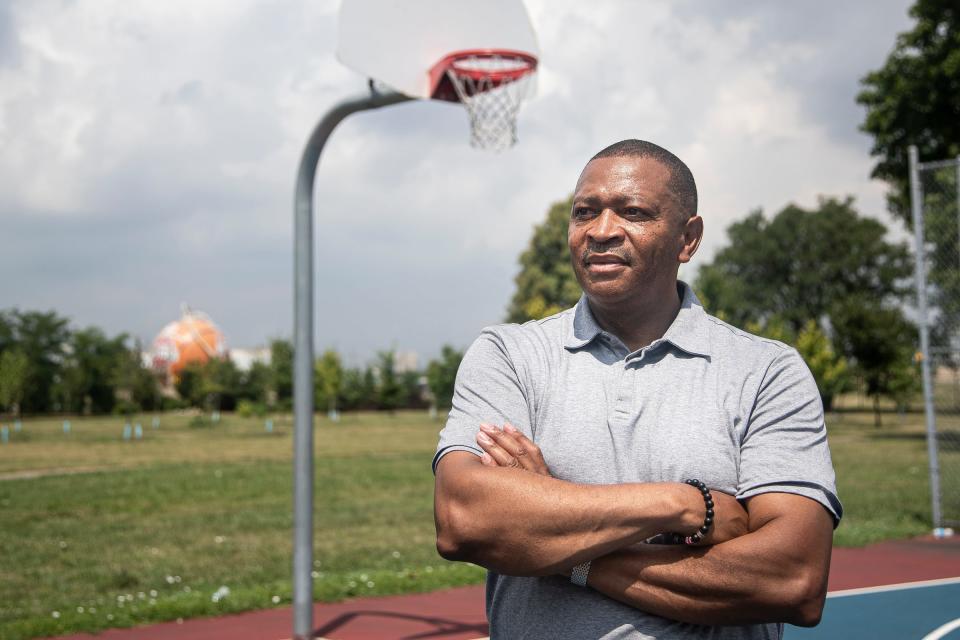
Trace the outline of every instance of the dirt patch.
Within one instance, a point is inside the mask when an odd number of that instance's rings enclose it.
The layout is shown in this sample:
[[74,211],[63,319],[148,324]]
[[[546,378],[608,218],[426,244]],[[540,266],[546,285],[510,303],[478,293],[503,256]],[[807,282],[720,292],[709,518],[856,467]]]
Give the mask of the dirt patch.
[[114,469],[114,467],[100,466],[85,466],[81,467],[29,469],[9,472],[0,472],[0,481],[13,480],[29,479],[52,476],[70,475],[105,471]]

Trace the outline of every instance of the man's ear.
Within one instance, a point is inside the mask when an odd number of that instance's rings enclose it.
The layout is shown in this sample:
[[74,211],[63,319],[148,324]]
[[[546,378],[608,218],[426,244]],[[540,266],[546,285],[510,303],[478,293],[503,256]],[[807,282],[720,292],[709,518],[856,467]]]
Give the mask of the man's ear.
[[699,247],[703,234],[703,221],[701,216],[692,216],[685,222],[683,233],[683,244],[677,260],[681,263],[685,263],[689,262]]

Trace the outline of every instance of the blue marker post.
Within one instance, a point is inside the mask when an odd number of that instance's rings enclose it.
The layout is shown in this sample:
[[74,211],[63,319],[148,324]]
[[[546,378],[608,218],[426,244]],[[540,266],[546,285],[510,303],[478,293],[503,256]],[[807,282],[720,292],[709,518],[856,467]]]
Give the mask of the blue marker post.
[[3,425],[0,429],[0,443],[5,444],[9,443],[9,426]]
[[131,438],[132,434],[132,427],[129,423],[125,423],[123,429],[123,440],[128,442]]
[[273,426],[273,420],[268,418],[265,422],[265,429],[266,433],[273,433],[274,424]]
[[68,436],[71,432],[71,424],[69,420],[64,420],[63,423],[63,433]]
[[134,438],[138,440],[143,438],[143,431],[141,423],[136,423],[134,429]]

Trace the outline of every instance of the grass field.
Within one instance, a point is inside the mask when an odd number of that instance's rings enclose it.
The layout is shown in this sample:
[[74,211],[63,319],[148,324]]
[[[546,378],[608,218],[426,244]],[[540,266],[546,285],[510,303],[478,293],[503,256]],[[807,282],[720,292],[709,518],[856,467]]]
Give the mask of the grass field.
[[[28,420],[0,451],[0,637],[9,640],[286,605],[290,603],[291,505],[291,418],[276,418],[274,433],[265,432],[263,420],[226,416],[216,425],[187,416],[164,415],[159,429],[152,429],[149,415],[142,418],[144,439],[123,442],[121,418],[71,418],[71,433],[64,434],[61,419]],[[335,600],[353,596],[410,592],[478,582],[484,573],[476,566],[444,562],[434,551],[430,459],[441,423],[419,413],[346,415],[338,425],[319,419],[317,434],[315,591],[319,600]],[[870,413],[851,412],[834,415],[827,422],[846,517],[834,540],[841,546],[925,533],[929,528],[930,509],[922,414],[888,415],[883,429],[874,429]]]

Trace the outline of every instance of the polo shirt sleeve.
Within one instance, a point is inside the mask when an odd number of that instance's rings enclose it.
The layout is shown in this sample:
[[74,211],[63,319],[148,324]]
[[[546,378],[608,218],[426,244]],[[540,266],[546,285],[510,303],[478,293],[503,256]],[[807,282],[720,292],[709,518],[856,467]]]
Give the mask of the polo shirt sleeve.
[[468,451],[478,456],[483,453],[475,441],[481,422],[502,425],[507,421],[528,435],[531,431],[527,399],[520,377],[508,352],[502,335],[496,329],[485,329],[466,352],[457,373],[451,410],[445,426],[440,433],[439,443],[433,461],[434,473],[440,458],[452,451]]
[[788,348],[781,351],[769,365],[760,384],[741,445],[740,475],[737,497],[743,499],[767,492],[783,492],[805,496],[822,504],[832,514],[836,527],[842,515],[842,506],[837,496],[834,472],[829,449],[821,399],[814,379],[804,361],[795,349]]

